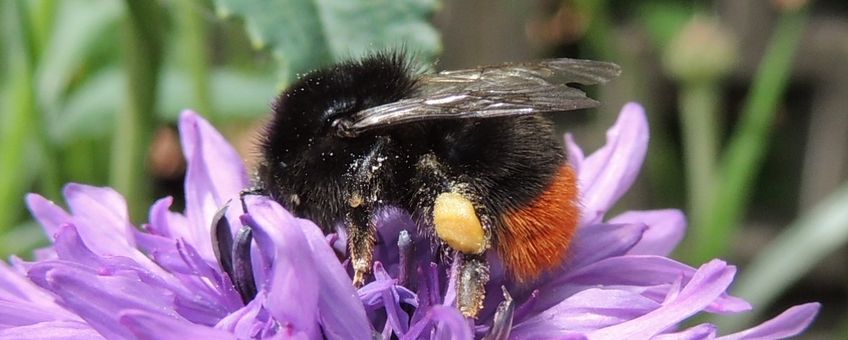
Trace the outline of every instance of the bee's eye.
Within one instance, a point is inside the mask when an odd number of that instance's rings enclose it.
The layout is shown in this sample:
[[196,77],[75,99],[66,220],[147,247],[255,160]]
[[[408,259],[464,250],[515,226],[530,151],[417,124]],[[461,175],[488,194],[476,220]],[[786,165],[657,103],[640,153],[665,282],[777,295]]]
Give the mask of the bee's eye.
[[324,121],[333,124],[335,120],[346,114],[352,114],[357,105],[356,99],[351,98],[344,98],[331,101],[329,106],[324,110],[322,117]]

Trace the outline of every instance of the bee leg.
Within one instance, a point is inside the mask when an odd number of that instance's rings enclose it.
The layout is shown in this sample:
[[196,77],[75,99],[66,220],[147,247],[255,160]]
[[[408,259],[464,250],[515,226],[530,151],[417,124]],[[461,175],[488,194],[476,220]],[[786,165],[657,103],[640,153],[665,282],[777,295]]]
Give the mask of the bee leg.
[[455,280],[456,280],[457,307],[465,317],[475,318],[484,305],[485,295],[485,286],[489,279],[489,266],[483,254],[462,254],[458,252],[455,256],[462,257]]
[[391,144],[391,139],[387,136],[381,136],[375,142],[371,149],[364,155],[352,164],[348,173],[350,186],[347,190],[347,198],[348,208],[346,218],[348,241],[351,263],[354,270],[353,284],[356,288],[361,287],[370,273],[372,266],[374,245],[376,241],[376,227],[372,219],[374,207],[382,196],[380,178],[385,168],[381,165],[386,158],[385,154],[387,146]]
[[[483,226],[489,224],[485,214],[478,214],[473,203],[465,195],[455,192],[447,192],[437,196],[433,208],[433,222],[437,236],[451,248],[455,250],[460,262],[454,277],[457,294],[457,306],[464,316],[475,318],[482,308],[485,297],[485,286],[489,279],[489,266],[484,254],[489,247],[490,242],[488,229]],[[483,217],[483,223],[478,216]]]
[[444,165],[432,153],[422,157],[417,166],[419,170],[418,181],[424,189],[419,197],[419,203],[433,208],[425,211],[439,240],[453,250],[457,264],[453,277],[457,290],[457,307],[467,317],[474,318],[482,308],[485,295],[485,285],[489,279],[489,267],[484,253],[490,248],[493,220],[484,205],[480,204],[479,196],[475,194],[470,178],[455,178],[449,174]]
[[374,225],[370,221],[371,214],[370,210],[362,206],[356,206],[348,214],[346,220],[346,224],[348,228],[348,244],[351,262],[354,272],[353,281],[353,285],[358,288],[364,284],[365,280],[370,273],[372,265],[376,230]]
[[247,206],[245,201],[245,197],[249,195],[268,195],[263,188],[259,186],[253,186],[248,188],[244,189],[239,192],[239,199],[244,213],[248,211]]

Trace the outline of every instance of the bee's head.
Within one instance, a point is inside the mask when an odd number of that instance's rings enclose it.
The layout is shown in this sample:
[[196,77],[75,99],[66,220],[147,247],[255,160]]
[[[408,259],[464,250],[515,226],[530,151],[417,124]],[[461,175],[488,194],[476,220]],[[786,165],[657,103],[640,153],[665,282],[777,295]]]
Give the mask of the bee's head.
[[287,163],[307,161],[329,153],[341,153],[365,143],[374,136],[365,135],[355,138],[349,138],[339,135],[339,125],[345,123],[355,112],[396,101],[410,95],[415,89],[415,75],[406,56],[402,53],[379,53],[357,61],[348,61],[306,74],[279,95],[273,106],[274,116],[266,128],[265,135],[260,144],[265,164]]

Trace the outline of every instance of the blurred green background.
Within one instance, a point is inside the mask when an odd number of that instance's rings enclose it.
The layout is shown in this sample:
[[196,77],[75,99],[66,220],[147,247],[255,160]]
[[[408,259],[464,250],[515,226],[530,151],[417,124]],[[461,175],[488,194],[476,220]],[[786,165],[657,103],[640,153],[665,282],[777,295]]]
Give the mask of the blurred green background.
[[135,222],[143,222],[152,199],[166,195],[180,197],[185,166],[174,125],[181,108],[195,108],[222,130],[250,163],[255,157],[252,138],[268,113],[270,100],[295,77],[316,67],[383,48],[406,48],[437,70],[551,57],[574,57],[614,61],[623,67],[622,77],[593,92],[604,104],[596,110],[556,116],[562,131],[572,131],[587,150],[598,147],[622,104],[636,100],[646,106],[651,122],[651,148],[641,177],[618,209],[675,207],[686,211],[691,225],[676,257],[695,266],[717,256],[740,265],[734,292],[754,303],[755,310],[744,317],[717,320],[726,332],[774,315],[792,304],[817,300],[825,305],[808,338],[846,338],[848,333],[848,123],[848,3],[842,0],[702,1],[545,0],[541,1],[437,0],[287,0],[265,1],[5,0],[0,3],[0,207],[0,256],[24,254],[47,241],[22,204],[25,192],[38,192],[59,203],[64,182],[113,186],[126,196]]

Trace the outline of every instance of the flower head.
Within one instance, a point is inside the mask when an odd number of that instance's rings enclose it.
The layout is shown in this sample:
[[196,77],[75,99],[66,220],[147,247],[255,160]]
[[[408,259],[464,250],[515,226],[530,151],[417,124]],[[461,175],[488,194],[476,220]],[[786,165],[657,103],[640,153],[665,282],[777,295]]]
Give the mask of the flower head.
[[[434,254],[406,212],[387,206],[376,214],[380,242],[375,250],[374,279],[357,291],[351,284],[349,265],[344,261],[345,235],[324,235],[314,223],[295,217],[269,198],[239,194],[249,185],[244,167],[236,152],[208,123],[190,111],[179,119],[183,148],[189,163],[186,179],[186,212],[170,212],[171,198],[162,198],[151,207],[149,221],[138,230],[129,222],[124,199],[112,189],[69,184],[64,192],[69,212],[33,193],[27,197],[28,206],[54,244],[36,252],[36,259],[30,263],[13,257],[8,265],[0,261],[0,337],[58,338],[320,338],[369,339],[375,334],[403,339],[446,338],[468,339],[489,336],[496,338],[711,338],[718,332],[712,324],[701,324],[681,331],[677,325],[695,313],[737,313],[751,308],[744,300],[726,294],[736,269],[717,259],[696,269],[666,257],[682,238],[686,218],[677,210],[632,211],[607,219],[606,212],[630,188],[647,150],[648,132],[644,113],[637,104],[628,104],[607,136],[607,145],[587,157],[568,135],[569,160],[578,174],[583,212],[578,234],[563,265],[531,283],[512,282],[494,254],[485,307],[477,320],[465,319],[454,306],[456,263]],[[786,337],[798,334],[811,323],[820,305],[813,303],[793,307],[770,321],[726,338]]]

